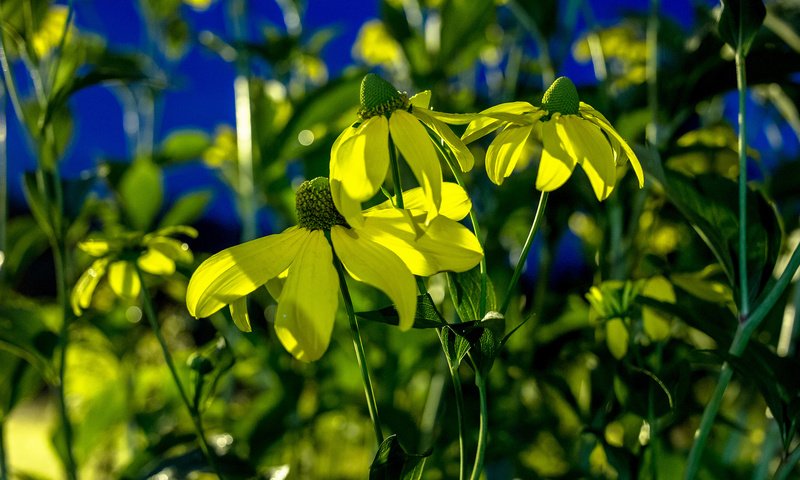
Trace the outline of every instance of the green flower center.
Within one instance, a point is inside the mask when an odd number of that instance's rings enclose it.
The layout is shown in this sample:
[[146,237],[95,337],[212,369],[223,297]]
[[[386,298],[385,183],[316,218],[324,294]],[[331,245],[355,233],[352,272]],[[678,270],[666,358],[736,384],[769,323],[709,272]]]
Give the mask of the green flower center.
[[408,109],[409,105],[408,96],[404,93],[399,92],[394,86],[376,74],[370,73],[365,76],[362,81],[360,91],[360,101],[361,107],[358,113],[360,117],[364,120],[374,116],[388,114],[398,109]]
[[579,99],[576,87],[570,79],[562,76],[556,79],[544,94],[542,102],[545,109],[551,113],[558,112],[564,115],[574,115],[579,113]]
[[303,182],[296,192],[296,209],[299,226],[310,230],[330,230],[332,226],[337,225],[347,226],[346,221],[336,209],[333,202],[328,177],[318,177],[311,180]]

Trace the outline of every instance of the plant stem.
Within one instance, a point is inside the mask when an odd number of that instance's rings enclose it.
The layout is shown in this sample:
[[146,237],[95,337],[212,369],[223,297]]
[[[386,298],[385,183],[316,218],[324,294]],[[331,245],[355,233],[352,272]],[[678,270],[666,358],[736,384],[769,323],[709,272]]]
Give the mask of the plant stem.
[[399,209],[404,209],[404,202],[398,157],[398,153],[394,144],[391,138],[389,138],[389,145],[390,165],[393,179],[395,202],[395,207]]
[[555,79],[555,72],[550,55],[549,46],[547,40],[538,27],[536,23],[520,5],[518,0],[508,0],[507,5],[517,20],[530,35],[537,45],[539,49],[539,60],[542,71],[542,78],[543,88],[547,88],[552,84]]
[[658,119],[658,74],[658,34],[660,19],[659,11],[660,5],[660,0],[650,0],[650,14],[647,22],[646,41],[647,54],[646,67],[648,109],[651,115],[650,123],[647,125],[646,132],[647,139],[651,145],[658,146],[659,142]]
[[10,474],[8,470],[6,458],[5,443],[5,432],[4,428],[5,424],[5,418],[0,419],[0,480],[10,480]]
[[779,467],[774,476],[774,480],[788,480],[795,469],[796,465],[800,462],[800,447],[796,447],[781,463]]
[[215,455],[207,441],[200,414],[196,406],[191,403],[180,379],[171,354],[167,344],[161,332],[160,328],[151,298],[149,294],[140,268],[134,263],[134,267],[140,280],[143,304],[145,314],[157,339],[162,350],[165,362],[171,374],[173,381],[177,388],[182,401],[191,417],[200,448],[212,469],[220,479],[224,479],[216,460]]
[[482,473],[488,433],[488,413],[486,395],[486,382],[480,370],[476,368],[475,373],[475,382],[479,392],[480,410],[480,422],[478,442],[476,450],[476,455],[470,480],[478,480]]
[[[791,281],[800,264],[800,244],[792,254],[786,268],[767,294],[753,311],[745,323],[740,323],[728,352],[732,356],[739,356],[744,352],[750,337],[771,310],[783,293]],[[722,367],[716,387],[711,399],[705,409],[687,463],[687,467],[684,478],[688,480],[694,479],[699,469],[701,457],[716,416],[721,405],[722,398],[734,372],[726,361]]]
[[8,186],[7,139],[6,93],[4,83],[0,82],[0,282],[2,282],[5,276],[5,270],[4,266],[7,253],[7,231],[8,209],[7,204]]
[[352,302],[346,282],[343,267],[337,257],[334,261],[338,274],[341,291],[348,317],[351,331],[353,338],[353,343],[363,382],[370,416],[372,421],[377,442],[379,447],[383,442],[384,438],[380,423],[377,405],[366,361],[366,356],[361,338],[358,324]]
[[[69,341],[69,328],[72,322],[73,314],[67,296],[66,273],[66,251],[62,241],[56,239],[52,243],[53,253],[56,271],[57,293],[62,310],[62,324],[58,340],[59,349],[58,384],[57,392],[60,416],[62,423],[66,457],[65,459],[67,478],[71,480],[77,479],[77,465],[74,457],[73,446],[73,435],[72,426],[68,414],[65,390],[65,379],[68,347]],[[60,233],[55,234],[60,237]]]
[[739,131],[738,139],[739,159],[739,267],[740,299],[740,309],[739,314],[740,322],[745,322],[749,314],[749,294],[747,272],[747,168],[746,145],[746,85],[745,55],[741,47],[738,47],[735,56],[736,61],[737,85],[739,105],[738,121]]
[[522,272],[524,266],[534,238],[540,226],[542,220],[548,197],[548,192],[543,191],[541,195],[531,227],[511,279],[508,286],[505,297],[499,311],[503,315],[505,315],[514,293],[515,287]]

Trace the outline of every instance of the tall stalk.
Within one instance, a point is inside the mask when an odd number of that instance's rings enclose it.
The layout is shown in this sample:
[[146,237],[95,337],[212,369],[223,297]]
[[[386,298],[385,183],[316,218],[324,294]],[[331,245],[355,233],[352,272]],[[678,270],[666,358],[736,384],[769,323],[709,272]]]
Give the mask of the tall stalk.
[[210,446],[207,440],[200,413],[196,405],[191,402],[181,381],[176,368],[174,361],[167,344],[162,334],[151,298],[149,294],[141,271],[138,266],[134,262],[134,266],[141,285],[141,296],[145,314],[161,348],[163,356],[171,375],[173,381],[179,393],[181,399],[191,418],[201,451],[211,467],[220,479],[225,479],[220,470],[215,455]]
[[488,434],[488,413],[486,387],[486,380],[478,367],[475,370],[475,382],[479,392],[480,420],[478,443],[476,450],[476,455],[470,480],[479,480],[483,471],[483,467]]
[[379,448],[385,438],[382,431],[374,392],[370,378],[364,349],[357,320],[344,273],[344,269],[337,257],[334,261],[338,276],[342,295],[347,313],[355,351],[364,387],[370,417],[372,421],[377,443]]
[[521,253],[510,281],[503,301],[499,311],[504,316],[509,306],[511,299],[514,295],[515,288],[523,269],[535,236],[539,229],[542,221],[544,217],[543,213],[545,209],[548,197],[548,192],[542,191],[533,221]]

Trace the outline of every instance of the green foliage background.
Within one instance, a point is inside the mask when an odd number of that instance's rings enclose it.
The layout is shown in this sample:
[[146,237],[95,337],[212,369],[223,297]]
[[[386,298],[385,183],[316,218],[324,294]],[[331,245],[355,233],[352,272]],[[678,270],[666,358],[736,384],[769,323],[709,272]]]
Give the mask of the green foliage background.
[[[739,325],[738,308],[744,295],[756,306],[767,296],[797,243],[800,160],[792,157],[767,170],[757,149],[747,149],[750,169],[761,173],[747,190],[747,252],[738,246],[736,127],[723,114],[724,96],[736,88],[732,44],[746,51],[749,94],[759,105],[779,111],[793,135],[800,135],[798,5],[788,1],[767,2],[765,21],[745,25],[745,38],[737,37],[738,20],[757,18],[761,2],[726,2],[727,13],[697,5],[697,20],[689,33],[658,13],[659,1],[651,1],[651,15],[630,15],[611,27],[596,26],[586,1],[381,1],[377,38],[354,46],[355,61],[336,78],[327,78],[322,52],[333,31],[301,32],[290,24],[265,28],[263,37],[245,41],[235,32],[195,32],[181,14],[189,7],[177,1],[141,0],[154,52],[112,52],[91,32],[58,33],[45,53],[34,44],[52,6],[47,1],[5,0],[2,5],[3,62],[20,68],[37,87],[25,97],[4,77],[5,115],[21,115],[37,154],[38,170],[25,179],[30,214],[11,217],[1,207],[0,360],[0,427],[4,478],[60,478],[66,456],[57,400],[61,375],[81,478],[200,478],[211,475],[138,298],[118,299],[102,281],[88,310],[77,319],[59,303],[92,259],[75,248],[92,231],[116,238],[127,232],[198,223],[211,198],[208,191],[196,191],[166,205],[163,172],[184,162],[206,162],[235,192],[245,240],[255,235],[255,209],[269,205],[281,227],[294,224],[294,171],[306,178],[327,174],[330,146],[341,130],[355,119],[361,77],[375,69],[410,94],[430,88],[435,110],[473,113],[503,101],[524,100],[535,104],[570,55],[592,62],[598,83],[578,88],[582,99],[603,113],[636,150],[648,177],[642,190],[629,173],[606,202],[598,203],[581,172],[550,197],[538,245],[504,324],[495,325],[499,337],[523,322],[496,357],[489,375],[489,440],[483,478],[674,478],[682,473],[693,438],[724,361],[735,371],[702,462],[700,478],[766,478],[797,475],[800,386],[796,373],[800,289],[795,282],[781,294],[741,356],[727,353]],[[275,302],[263,288],[251,296],[252,334],[238,331],[225,312],[200,321],[190,318],[182,302],[187,282],[213,232],[200,230],[198,239],[183,238],[194,251],[194,264],[182,264],[172,276],[145,276],[164,337],[200,413],[223,471],[230,478],[365,478],[376,453],[359,373],[342,311],[329,350],[316,364],[298,363],[280,347],[270,324]],[[374,313],[363,315],[362,330],[384,426],[409,453],[427,455],[421,478],[458,478],[458,429],[447,363],[434,330],[421,328],[402,334]],[[162,69],[194,41],[237,65],[236,98],[249,107],[249,119],[214,131],[175,130],[155,144],[154,106],[169,83]],[[478,165],[465,179],[481,224],[491,283],[504,292],[536,208],[535,164],[521,168],[498,188],[482,173],[486,142],[471,145]],[[139,123],[129,160],[98,159],[98,169],[88,179],[63,181],[56,168],[71,134],[70,97],[84,88],[110,88]],[[474,272],[432,277],[426,286],[445,319],[452,322],[458,309],[469,313],[479,285]],[[465,440],[470,464],[478,432],[478,399],[471,368],[460,366],[465,396]],[[558,244],[568,233],[582,240],[576,252],[591,272],[571,278],[559,275]],[[366,312],[386,307],[385,297],[353,285],[356,308]],[[31,279],[54,286],[61,296],[34,296],[19,288]],[[55,254],[64,284],[37,270]],[[246,22],[246,2],[232,0],[230,23]],[[236,141],[245,129],[251,132],[252,154],[248,159]],[[744,254],[750,288],[741,292],[738,268]],[[282,1],[287,19],[307,6]],[[573,39],[578,20],[590,23],[589,34]],[[372,478],[399,478],[396,465]],[[91,192],[95,184],[108,188],[108,196]]]

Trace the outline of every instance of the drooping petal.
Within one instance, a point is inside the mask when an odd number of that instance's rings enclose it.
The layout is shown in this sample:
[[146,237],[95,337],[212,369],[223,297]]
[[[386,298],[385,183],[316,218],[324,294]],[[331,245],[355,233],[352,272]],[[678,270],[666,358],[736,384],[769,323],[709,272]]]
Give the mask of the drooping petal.
[[455,135],[449,127],[444,123],[430,115],[430,111],[424,109],[416,108],[411,112],[431,129],[446,143],[458,162],[462,172],[466,172],[472,169],[474,165],[474,157],[469,149],[459,137]]
[[80,316],[83,310],[90,306],[93,294],[100,280],[105,273],[109,261],[107,257],[103,257],[94,261],[88,269],[82,273],[71,293],[71,306],[76,316]]
[[467,125],[478,117],[478,113],[449,113],[428,109],[426,113],[430,116],[450,125]]
[[269,294],[277,301],[280,297],[285,283],[288,276],[288,269],[283,272],[277,276],[269,280],[264,284]]
[[[465,190],[457,184],[452,182],[443,182],[442,187],[442,203],[440,207],[439,214],[456,221],[460,220],[467,216],[472,207],[471,202]],[[404,208],[410,210],[416,215],[420,212],[424,212],[425,198],[424,193],[421,188],[417,187],[403,192]],[[365,216],[369,216],[369,212],[395,208],[390,199],[364,211]]]
[[539,136],[543,145],[541,157],[536,180],[536,188],[541,191],[552,191],[560,187],[568,180],[572,173],[576,164],[576,160],[565,148],[556,131],[556,122],[552,120],[547,122],[543,122],[540,127]]
[[89,238],[78,243],[78,248],[92,256],[99,257],[107,254],[110,250],[112,248],[111,243],[108,239],[98,237],[94,238]]
[[409,98],[410,104],[414,107],[428,109],[430,104],[432,94],[430,90],[426,90],[416,94]]
[[297,359],[308,362],[316,360],[327,350],[332,332],[338,301],[338,281],[330,246],[322,231],[316,230],[310,232],[289,268],[288,276],[279,299],[274,326],[277,335],[283,346]]
[[107,276],[109,285],[116,295],[125,299],[132,300],[137,298],[141,290],[141,282],[134,265],[127,261],[121,260],[110,263]]
[[331,230],[331,236],[336,254],[349,274],[356,280],[373,286],[383,291],[394,304],[400,319],[399,325],[402,330],[407,330],[413,325],[416,306],[416,289],[414,277],[400,258],[387,248],[360,236],[357,230],[334,226]]
[[138,265],[145,272],[155,275],[171,275],[175,270],[175,262],[170,258],[160,251],[155,249],[150,248],[136,260]]
[[486,165],[487,174],[492,182],[498,185],[502,184],[505,178],[509,176],[512,172],[517,163],[525,152],[527,140],[532,130],[532,126],[519,126],[509,125],[494,139],[488,148],[485,161]]
[[630,162],[633,168],[638,180],[640,188],[644,186],[644,176],[642,168],[638,158],[627,143],[600,112],[585,104],[581,104],[581,113],[587,120],[601,128],[609,136],[613,143],[623,150],[627,158]]
[[613,190],[616,182],[616,167],[612,150],[610,145],[600,129],[594,124],[574,115],[563,115],[556,122],[556,131],[565,148],[581,165],[589,179],[598,200],[603,200],[608,197]]
[[428,213],[426,223],[437,215],[441,202],[442,174],[435,149],[425,129],[415,117],[407,112],[400,110],[395,110],[392,114],[389,124],[390,134],[400,152],[403,156],[414,174],[419,184],[425,193],[426,201],[424,210]]
[[187,307],[191,315],[199,318],[209,316],[221,308],[248,294],[286,269],[295,257],[304,239],[310,232],[305,229],[293,227],[280,234],[267,236],[226,249],[210,257],[201,264],[190,279],[186,296]]
[[386,209],[373,212],[366,218],[364,227],[358,230],[359,236],[370,240],[387,248],[399,257],[414,275],[429,276],[442,271],[462,272],[470,269],[479,263],[483,254],[482,247],[474,234],[461,224],[443,216],[436,217],[427,227],[422,228],[423,233],[419,236],[400,211]]
[[333,165],[331,165],[329,183],[331,190],[332,199],[335,207],[348,223],[353,226],[359,226],[363,224],[363,220],[361,206],[361,202],[347,195],[340,179],[335,176]]
[[187,244],[173,238],[157,236],[149,240],[145,244],[149,250],[155,250],[161,253],[167,257],[177,262],[185,264],[189,264],[193,262],[193,255]]
[[330,168],[332,177],[340,181],[345,192],[350,198],[359,201],[364,201],[370,198],[377,192],[385,178],[388,171],[389,161],[388,141],[389,135],[389,122],[384,116],[378,115],[366,120],[351,133],[348,138],[336,143],[331,151]]
[[477,117],[471,121],[461,138],[466,143],[471,143],[499,128],[506,122],[514,123],[515,119],[518,123],[530,123],[530,121],[522,118],[522,114],[535,112],[537,109],[527,102],[509,102],[494,106],[479,113]]
[[247,297],[243,296],[230,304],[229,307],[231,316],[234,323],[238,329],[244,332],[251,332],[252,329],[247,308]]

